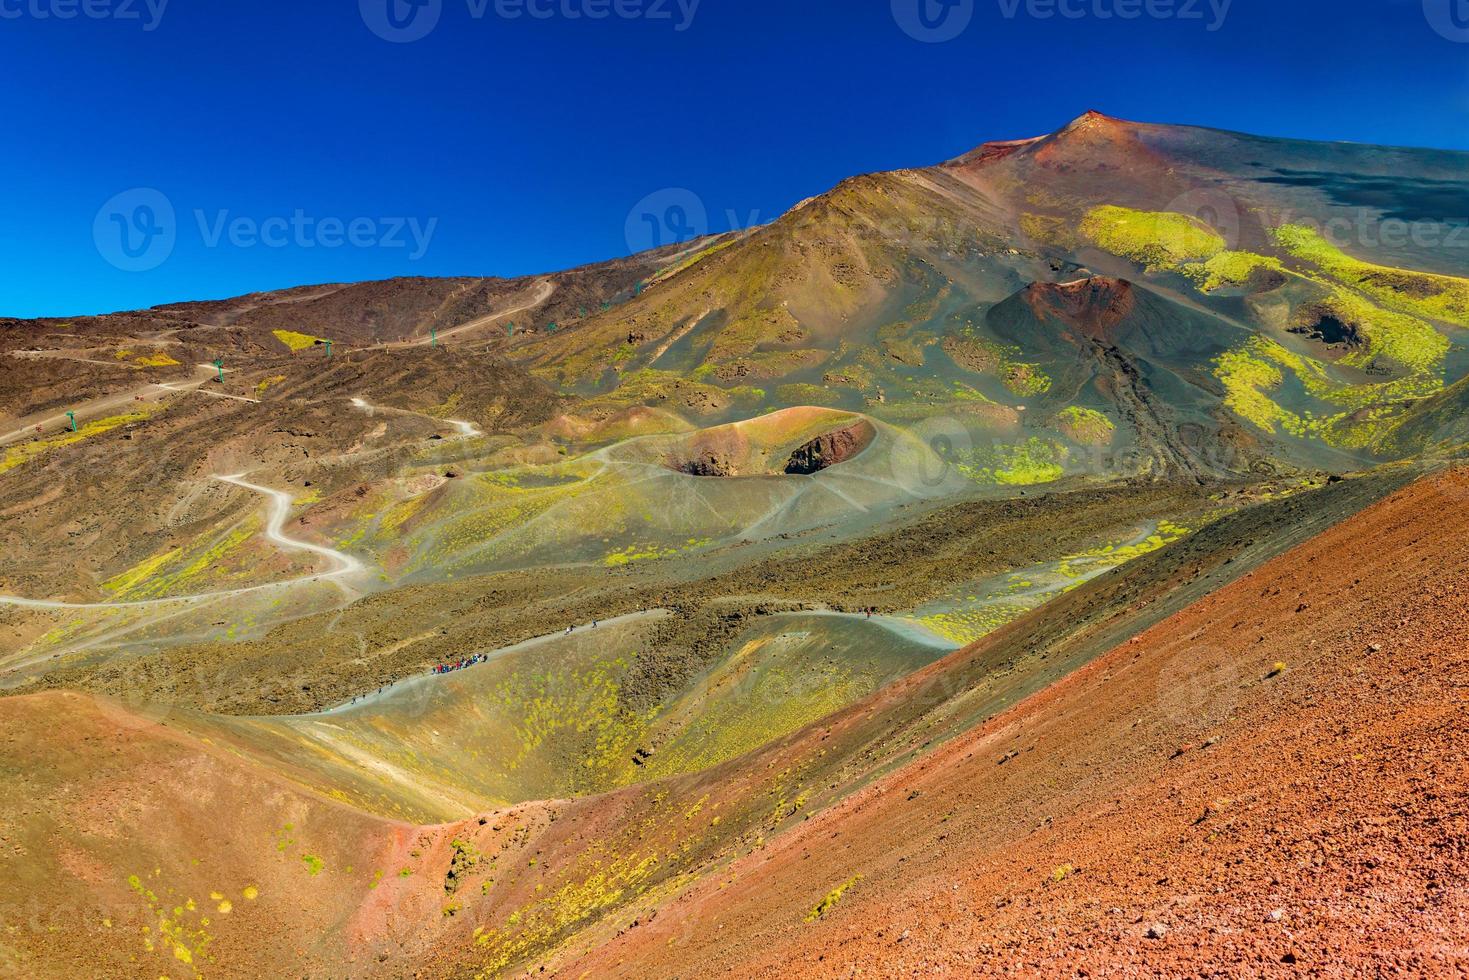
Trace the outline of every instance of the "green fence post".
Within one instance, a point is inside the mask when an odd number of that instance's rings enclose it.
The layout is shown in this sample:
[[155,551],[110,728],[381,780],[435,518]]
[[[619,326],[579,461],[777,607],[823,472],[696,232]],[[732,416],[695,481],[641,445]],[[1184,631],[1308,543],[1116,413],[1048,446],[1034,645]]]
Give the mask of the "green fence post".
[[69,418],[71,431],[74,432],[78,431],[75,415],[75,411],[68,411],[64,414]]

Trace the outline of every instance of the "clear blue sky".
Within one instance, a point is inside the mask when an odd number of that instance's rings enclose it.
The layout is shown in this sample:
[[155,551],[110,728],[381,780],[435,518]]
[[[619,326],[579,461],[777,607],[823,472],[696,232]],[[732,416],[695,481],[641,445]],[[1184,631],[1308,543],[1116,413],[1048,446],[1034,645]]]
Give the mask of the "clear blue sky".
[[[1196,0],[1061,0],[1082,18],[1041,17],[1057,0],[972,0],[968,28],[947,43],[919,43],[898,26],[917,23],[917,0],[701,0],[686,28],[679,0],[416,0],[443,5],[434,31],[412,43],[388,43],[367,28],[370,20],[389,33],[386,0],[169,0],[157,21],[148,0],[0,0],[0,57],[9,87],[0,114],[5,233],[0,236],[0,315],[35,316],[99,312],[311,283],[406,275],[529,274],[628,253],[630,210],[662,188],[689,188],[707,208],[712,231],[779,212],[855,173],[941,161],[985,140],[1049,132],[1089,107],[1136,120],[1193,123],[1265,134],[1469,149],[1469,1],[1441,0],[1436,32],[1421,0],[1233,0],[1219,29],[1211,0],[1197,0],[1198,20],[1175,15]],[[136,188],[155,188],[175,213],[171,236],[133,237],[165,228],[153,198],[110,198]],[[124,229],[135,247],[172,242],[165,261],[145,250],[135,264],[116,250]],[[670,17],[569,17],[601,9],[664,7]],[[399,23],[415,32],[433,12],[394,0]],[[531,3],[552,17],[500,17],[496,5]],[[420,257],[410,225],[394,235],[394,220],[411,218],[428,247]],[[1144,9],[1140,19],[1100,18],[1131,3]],[[256,229],[284,247],[256,243]],[[307,231],[288,228],[299,211]]]

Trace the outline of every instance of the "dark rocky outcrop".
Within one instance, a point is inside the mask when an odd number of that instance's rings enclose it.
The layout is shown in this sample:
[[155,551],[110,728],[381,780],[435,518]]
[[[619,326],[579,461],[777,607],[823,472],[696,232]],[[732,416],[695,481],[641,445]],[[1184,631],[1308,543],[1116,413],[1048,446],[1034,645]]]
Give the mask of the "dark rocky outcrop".
[[706,449],[693,458],[676,463],[675,469],[688,475],[704,477],[728,477],[736,475],[733,464],[729,458]]
[[821,435],[800,447],[790,457],[783,472],[790,475],[811,475],[853,458],[870,444],[875,434],[870,424],[865,421],[860,421],[843,428]]

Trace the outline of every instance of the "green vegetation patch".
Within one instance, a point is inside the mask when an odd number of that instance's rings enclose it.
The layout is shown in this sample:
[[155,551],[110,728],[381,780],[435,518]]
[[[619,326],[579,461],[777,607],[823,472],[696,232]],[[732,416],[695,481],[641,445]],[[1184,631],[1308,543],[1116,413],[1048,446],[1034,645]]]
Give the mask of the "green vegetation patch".
[[[170,596],[187,587],[195,587],[201,579],[217,580],[232,572],[223,567],[229,559],[238,557],[241,549],[256,534],[253,522],[248,520],[213,538],[202,550],[176,549],[151,557],[104,583],[104,587],[118,597],[132,600]],[[233,574],[245,574],[254,570],[253,563],[238,561]]]
[[1023,351],[1018,347],[997,343],[980,337],[972,327],[966,327],[955,333],[948,334],[942,342],[943,350],[961,367],[978,373],[994,375],[1000,379],[1011,393],[1022,398],[1036,397],[1050,391],[1053,382],[1039,364],[1020,361]]
[[[1409,402],[1432,396],[1443,389],[1441,378],[1421,375],[1381,384],[1347,385],[1333,380],[1322,362],[1291,351],[1271,339],[1257,336],[1216,359],[1214,373],[1226,390],[1225,407],[1267,434],[1285,433],[1301,438],[1313,438],[1340,449],[1368,449],[1380,446],[1395,428]],[[1328,405],[1329,409],[1319,413],[1309,410],[1293,411],[1280,404],[1273,394],[1283,386],[1288,375],[1293,375],[1310,397]]]
[[1116,429],[1115,424],[1104,414],[1095,410],[1077,406],[1071,406],[1062,410],[1056,417],[1056,427],[1070,440],[1081,445],[1096,446],[1110,445],[1114,437]]
[[1056,441],[1039,437],[1032,437],[1025,442],[1013,445],[1003,444],[977,449],[961,454],[957,462],[959,471],[975,482],[1009,486],[1026,486],[1055,482],[1064,476],[1063,464],[1069,455],[1066,448]]
[[819,901],[806,916],[805,921],[809,923],[824,918],[842,899],[848,891],[860,881],[862,876],[856,875],[836,887]]
[[1202,291],[1210,292],[1227,287],[1243,287],[1249,285],[1260,271],[1274,272],[1283,276],[1287,274],[1283,263],[1277,258],[1244,251],[1222,251],[1203,262],[1187,263],[1181,267],[1181,271],[1195,282]]
[[1149,271],[1173,270],[1186,263],[1207,260],[1226,248],[1226,241],[1206,223],[1190,215],[1171,212],[1147,212],[1109,205],[1096,208],[1088,213],[1081,224],[1081,233],[1101,248],[1114,254],[1132,259],[1147,266]]
[[1285,225],[1274,232],[1275,241],[1294,256],[1312,263],[1340,282],[1359,290],[1376,300],[1404,312],[1469,327],[1469,280],[1378,265],[1353,258],[1325,239],[1320,233],[1309,227],[1300,225]]

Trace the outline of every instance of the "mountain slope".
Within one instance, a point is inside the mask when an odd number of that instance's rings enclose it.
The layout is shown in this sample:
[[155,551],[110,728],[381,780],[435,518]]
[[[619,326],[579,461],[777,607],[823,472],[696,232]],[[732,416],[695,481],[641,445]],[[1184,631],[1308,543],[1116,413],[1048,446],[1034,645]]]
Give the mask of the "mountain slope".
[[1453,689],[1466,679],[1466,555],[1442,533],[1441,507],[1464,492],[1463,472],[1425,480],[1149,630],[1074,674],[725,866],[602,945],[560,958],[557,975],[674,976],[692,963],[751,976],[847,976],[857,969],[891,975],[921,970],[973,975],[1206,974],[1297,975],[1301,969],[1364,977],[1392,971],[1449,977],[1469,964],[1460,936],[1466,913],[1465,802],[1461,775],[1464,720]]
[[[1449,206],[1469,193],[1469,154],[1276,141],[1208,130],[1130,123],[1090,112],[1049,137],[987,145],[939,167],[856,177],[744,237],[715,248],[633,300],[555,336],[526,336],[509,349],[540,375],[610,405],[665,404],[722,418],[756,400],[774,408],[806,401],[902,419],[940,414],[959,418],[976,440],[1001,443],[1011,453],[1039,438],[1048,467],[1086,469],[1064,427],[1045,423],[1063,409],[1100,411],[1121,430],[1118,443],[1175,448],[1142,454],[1141,471],[1189,471],[1176,449],[1179,439],[1209,445],[1211,457],[1246,470],[1262,455],[1298,465],[1346,468],[1396,454],[1383,437],[1407,405],[1457,380],[1467,364],[1458,343],[1469,316],[1469,262],[1447,244],[1466,233]],[[1175,420],[1140,422],[1135,398],[1117,390],[1071,406],[1041,400],[1054,380],[1043,367],[1050,332],[988,331],[1011,297],[1049,293],[1051,311],[1064,318],[1079,295],[1059,288],[1098,275],[1150,300],[1140,315],[1154,322],[1145,344],[1171,347],[1170,373],[1182,386],[1137,370],[1152,399],[1179,412]],[[1392,222],[1411,218],[1415,247],[1393,247]],[[967,340],[974,352],[958,365],[945,355]]]

